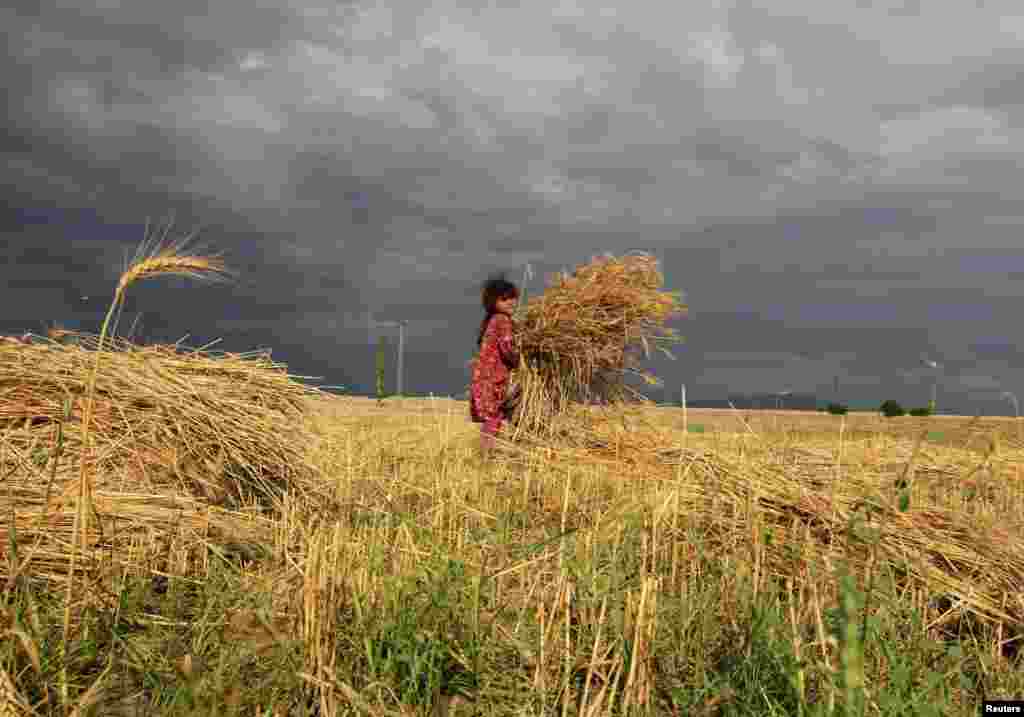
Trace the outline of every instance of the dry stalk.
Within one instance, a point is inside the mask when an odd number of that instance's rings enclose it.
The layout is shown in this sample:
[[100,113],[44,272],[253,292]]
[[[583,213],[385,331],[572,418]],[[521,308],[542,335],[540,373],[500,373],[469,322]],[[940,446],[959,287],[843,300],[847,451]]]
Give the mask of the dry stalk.
[[[122,303],[126,290],[135,282],[162,275],[180,275],[200,279],[212,279],[225,276],[227,272],[219,258],[190,255],[182,253],[191,236],[179,243],[163,246],[159,242],[151,252],[142,250],[120,278],[114,294],[114,298],[103,321],[95,356],[86,389],[86,399],[82,424],[82,456],[78,486],[78,500],[75,513],[74,539],[68,573],[62,640],[65,655],[70,626],[71,602],[74,581],[73,577],[79,548],[86,549],[89,515],[95,513],[95,507],[92,502],[92,483],[88,468],[92,457],[91,444],[91,425],[95,404],[96,380],[110,321],[115,311]],[[170,229],[169,221],[166,226],[164,236]],[[144,248],[149,237],[142,242]]]

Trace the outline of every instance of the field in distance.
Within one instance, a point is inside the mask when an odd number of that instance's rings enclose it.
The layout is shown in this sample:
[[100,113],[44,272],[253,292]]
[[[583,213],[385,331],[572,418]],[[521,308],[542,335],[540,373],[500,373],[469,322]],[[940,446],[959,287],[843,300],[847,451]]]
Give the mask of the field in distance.
[[[687,431],[738,433],[751,431],[758,433],[796,432],[803,434],[834,434],[837,438],[841,427],[845,435],[884,434],[894,437],[915,439],[923,433],[930,442],[964,441],[972,437],[998,435],[1001,441],[1024,446],[1024,419],[1000,416],[966,416],[942,414],[926,417],[906,416],[887,418],[875,412],[855,411],[841,417],[817,411],[802,410],[686,408],[685,421]],[[380,406],[375,398],[352,396],[332,396],[315,402],[319,410],[329,414],[339,411],[371,415],[394,414],[428,415],[445,414],[465,416],[468,423],[468,402],[447,397],[387,397]],[[684,426],[684,410],[678,406],[634,406],[632,412],[657,425],[682,430]]]

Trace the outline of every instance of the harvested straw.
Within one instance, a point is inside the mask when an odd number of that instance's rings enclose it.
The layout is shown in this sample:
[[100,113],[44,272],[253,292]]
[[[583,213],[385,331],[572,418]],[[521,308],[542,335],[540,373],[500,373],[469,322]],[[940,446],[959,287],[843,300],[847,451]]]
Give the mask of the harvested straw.
[[[878,566],[886,566],[907,586],[950,597],[957,607],[942,618],[945,623],[970,614],[991,623],[1001,623],[1015,633],[1024,632],[1024,602],[1017,597],[1024,578],[1024,522],[1007,511],[1004,502],[1021,488],[1012,481],[1012,466],[1024,459],[1020,453],[985,460],[989,470],[999,475],[998,486],[990,485],[992,495],[978,494],[969,499],[982,506],[976,509],[963,505],[963,477],[977,471],[978,456],[966,449],[944,449],[941,453],[917,452],[909,506],[901,511],[899,493],[893,489],[915,454],[910,441],[901,440],[909,461],[896,464],[862,464],[844,471],[842,479],[837,480],[835,451],[790,450],[785,460],[738,461],[719,452],[681,447],[678,434],[651,419],[650,409],[640,406],[616,405],[598,410],[573,405],[562,415],[554,431],[524,435],[510,450],[523,452],[542,451],[547,462],[568,465],[605,463],[624,479],[661,482],[665,490],[645,492],[644,500],[658,505],[674,495],[673,508],[694,524],[708,528],[708,551],[728,550],[738,535],[750,535],[753,519],[779,539],[763,544],[763,573],[784,580],[800,570],[797,560],[824,568],[845,561],[855,572],[866,570],[874,550]],[[857,521],[870,523],[870,531],[850,530]]]
[[656,379],[637,369],[639,354],[648,357],[652,347],[672,357],[665,346],[682,340],[674,330],[664,326],[668,319],[685,314],[686,307],[680,303],[680,292],[662,291],[663,278],[654,257],[641,254],[616,258],[610,255],[593,259],[591,263],[578,267],[572,275],[556,275],[545,292],[529,301],[517,318],[516,336],[523,358],[520,368],[513,373],[512,382],[523,394],[516,416],[516,427],[528,431],[551,425],[552,417],[564,412],[570,403],[595,400],[621,402],[631,391],[623,384],[626,374],[635,374],[649,384],[656,384]]
[[[90,522],[82,560],[103,546],[127,566],[131,555],[137,556],[139,542],[166,543],[161,537],[186,529],[194,546],[219,532],[250,534],[255,513],[279,506],[285,492],[319,498],[322,488],[304,450],[312,439],[303,423],[308,398],[320,392],[295,381],[264,353],[232,354],[180,350],[173,346],[137,346],[118,338],[108,341],[98,368],[94,358],[100,342],[97,336],[74,333],[66,344],[40,338],[30,345],[0,344],[0,512],[0,552],[7,554],[12,517],[21,558],[35,551],[34,558],[17,569],[56,577],[74,549],[73,507],[64,503],[77,489],[84,454],[94,483],[93,506],[100,520]],[[95,401],[91,425],[93,451],[83,453],[83,422],[89,378],[95,368]],[[10,577],[16,567],[8,563],[0,571]]]

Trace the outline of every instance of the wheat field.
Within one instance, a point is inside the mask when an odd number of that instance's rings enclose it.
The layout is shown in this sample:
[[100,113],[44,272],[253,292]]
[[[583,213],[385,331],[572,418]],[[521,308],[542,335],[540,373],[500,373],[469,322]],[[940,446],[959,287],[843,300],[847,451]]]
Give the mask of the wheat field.
[[[23,573],[7,584],[3,627],[11,637],[0,650],[0,665],[38,714],[64,714],[84,704],[81,714],[369,714],[906,714],[908,707],[935,714],[973,714],[979,699],[1022,694],[1015,647],[1023,613],[1012,580],[1020,575],[1018,467],[1024,457],[1014,421],[818,416],[784,411],[767,414],[638,407],[596,414],[592,446],[503,442],[494,463],[479,463],[477,433],[465,403],[446,399],[319,398],[308,401],[309,458],[327,489],[313,501],[288,496],[240,535],[208,539],[202,560],[176,555],[185,545],[172,539],[155,543],[141,565],[101,558],[76,595],[68,650],[60,645],[64,593]],[[877,499],[901,479],[911,483],[909,505],[874,518],[902,521],[907,562],[930,556],[932,571],[898,564],[900,532],[866,521],[858,528],[848,508],[856,493]],[[952,517],[914,542],[912,519],[935,513]],[[806,489],[789,497],[785,481]]]
[[115,314],[133,283],[167,274],[216,279],[228,274],[222,263],[158,238],[125,269],[98,337],[61,332],[0,347],[0,715],[196,715],[281,717],[359,715],[839,715],[975,715],[980,701],[1024,694],[1018,647],[1024,634],[1024,495],[1021,478],[1024,450],[1019,420],[670,409],[639,401],[590,408],[569,402],[500,435],[492,461],[479,460],[479,431],[464,402],[437,398],[372,400],[328,395],[300,383],[266,355],[216,354],[174,346],[137,346],[117,337]]

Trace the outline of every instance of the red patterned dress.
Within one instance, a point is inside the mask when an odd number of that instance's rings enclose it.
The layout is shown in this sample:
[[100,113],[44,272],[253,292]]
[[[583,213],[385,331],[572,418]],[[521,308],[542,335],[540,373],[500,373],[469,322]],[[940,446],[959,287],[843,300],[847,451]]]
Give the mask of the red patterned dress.
[[470,390],[470,412],[473,422],[482,423],[482,433],[493,436],[497,434],[506,416],[503,408],[511,371],[519,365],[519,354],[513,343],[513,324],[511,318],[505,314],[495,313],[488,322],[478,356],[473,365],[472,380]]

